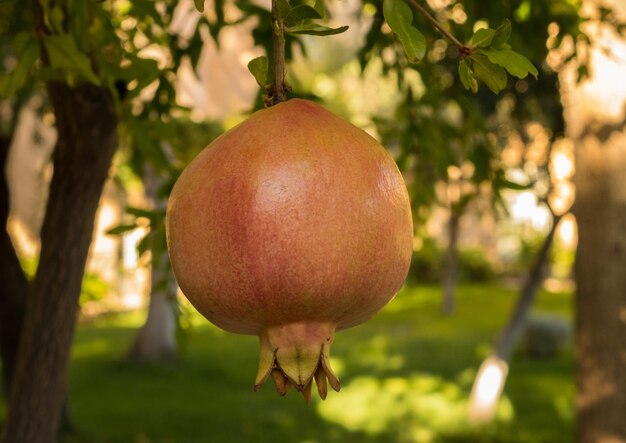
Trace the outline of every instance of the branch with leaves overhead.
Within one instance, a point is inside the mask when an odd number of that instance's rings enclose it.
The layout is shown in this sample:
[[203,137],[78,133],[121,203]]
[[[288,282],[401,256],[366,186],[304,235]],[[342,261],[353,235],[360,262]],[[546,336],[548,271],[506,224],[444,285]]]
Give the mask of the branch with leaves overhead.
[[[451,33],[424,7],[415,0],[383,0],[383,15],[388,25],[400,41],[409,62],[416,63],[423,59],[426,53],[427,46],[425,37],[413,24],[413,14],[411,8],[423,15],[446,39],[460,49],[459,77],[464,87],[474,93],[478,92],[479,79],[492,91],[497,94],[507,86],[507,72],[520,79],[526,78],[529,74],[537,78],[538,72],[535,66],[523,55],[513,50],[507,42],[511,34],[511,23],[506,19],[497,29],[481,28],[476,31],[467,45],[463,44]],[[273,20],[284,24],[284,29],[276,30],[276,23],[273,23],[274,31],[280,34],[279,38],[284,38],[284,34],[296,35],[303,34],[323,36],[342,33],[347,30],[347,26],[331,28],[312,21],[326,18],[326,10],[324,0],[317,0],[307,3],[300,0],[274,0],[273,5]],[[266,56],[262,56],[252,60],[247,66],[259,85],[268,91],[265,103],[272,104],[276,102],[275,96],[277,85],[269,80],[275,75]],[[204,0],[195,0],[197,8],[202,11],[204,7]]]
[[514,51],[507,42],[511,33],[511,24],[509,20],[505,20],[497,29],[481,28],[474,33],[468,45],[464,45],[449,32],[423,7],[414,0],[384,0],[383,7],[383,13],[388,25],[401,42],[409,62],[416,63],[424,57],[426,52],[426,40],[423,34],[413,26],[413,14],[409,5],[428,19],[438,31],[442,33],[450,42],[459,48],[461,59],[459,66],[459,75],[464,87],[474,93],[478,92],[478,80],[484,82],[491,91],[497,94],[507,86],[507,71],[513,76],[522,79],[531,74],[536,78],[538,74],[536,67],[523,55]]

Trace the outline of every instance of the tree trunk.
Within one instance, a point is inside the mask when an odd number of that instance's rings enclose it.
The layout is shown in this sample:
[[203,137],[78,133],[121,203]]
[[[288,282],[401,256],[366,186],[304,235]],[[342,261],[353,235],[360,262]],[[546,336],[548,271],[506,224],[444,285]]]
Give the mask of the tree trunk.
[[[150,302],[147,320],[138,333],[136,339],[129,356],[132,360],[141,361],[164,361],[171,360],[176,357],[177,352],[176,339],[176,314],[175,287],[172,293],[170,284],[168,287],[161,289],[153,289],[151,293]],[[153,269],[151,279],[154,286],[159,273],[162,277],[162,274],[159,269]]]
[[[177,325],[176,312],[177,306],[176,302],[177,284],[172,272],[167,250],[154,246],[151,251],[152,256],[151,271],[151,291],[150,302],[147,319],[137,336],[129,355],[131,359],[139,361],[161,361],[174,359],[177,353],[176,333]],[[158,191],[164,182],[148,163],[143,174],[146,198],[154,209],[165,209],[167,204],[166,200],[158,196]],[[159,235],[154,230],[150,235]],[[160,242],[153,242],[154,245]]]
[[5,168],[11,141],[10,137],[0,137],[0,275],[2,275],[2,284],[0,284],[0,356],[2,360],[3,376],[3,386],[7,399],[13,377],[17,356],[19,337],[24,314],[28,287],[28,283],[6,228],[10,208],[8,183],[6,177]]
[[548,262],[549,254],[557,228],[563,215],[555,215],[553,219],[551,228],[542,245],[536,257],[532,267],[528,275],[525,280],[515,307],[510,319],[496,347],[495,355],[504,361],[508,362],[514,348],[525,327],[529,312],[544,279],[546,267]]
[[[626,39],[605,25],[592,22],[587,24],[594,46],[589,49],[591,79],[577,85],[575,67],[563,70],[560,77],[562,87],[567,132],[575,145],[576,171],[576,200],[573,210],[577,220],[579,235],[575,271],[577,285],[576,304],[576,317],[577,441],[581,443],[626,443],[626,115],[626,88],[623,81],[626,76],[626,60],[618,54],[626,52]],[[590,0],[587,6],[613,8],[618,20],[626,21],[626,4],[621,0],[600,1]],[[609,48],[611,54],[607,55],[603,48]]]
[[603,140],[597,133],[590,133],[580,140],[576,151],[577,175],[576,184],[577,198],[574,210],[579,225],[579,239],[575,269],[577,284],[577,316],[576,320],[577,336],[577,411],[578,441],[582,443],[593,442],[626,442],[626,131]]
[[10,397],[7,419],[2,439],[3,443],[47,443],[55,441],[64,398],[71,343],[73,337],[83,274],[94,227],[94,220],[99,200],[117,142],[117,119],[112,98],[109,92],[91,85],[83,85],[73,88],[61,83],[50,83],[48,89],[55,113],[58,136],[54,154],[54,171],[41,234],[41,250],[38,269],[30,289],[20,342],[17,366]]
[[443,292],[442,312],[446,315],[452,315],[456,308],[456,289],[458,281],[458,244],[461,213],[458,212],[452,208],[448,224],[448,243],[444,259],[442,280]]
[[577,316],[576,320],[577,338],[577,421],[579,442],[626,442],[626,134],[623,130],[620,135],[602,141],[593,133],[581,140],[577,152],[577,178],[576,182],[577,200],[574,209],[579,228],[579,239],[575,269],[577,284]]

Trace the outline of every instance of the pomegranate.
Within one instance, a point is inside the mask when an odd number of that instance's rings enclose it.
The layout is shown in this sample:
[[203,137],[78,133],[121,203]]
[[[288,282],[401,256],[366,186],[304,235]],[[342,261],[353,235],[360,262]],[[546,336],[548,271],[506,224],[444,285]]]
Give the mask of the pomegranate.
[[172,266],[181,290],[199,312],[216,325],[230,332],[259,335],[260,341],[260,362],[254,390],[258,390],[270,375],[282,396],[293,385],[309,402],[314,378],[321,399],[327,396],[327,382],[338,392],[340,383],[330,366],[329,355],[335,331],[351,327],[368,320],[394,296],[406,277],[412,252],[412,218],[405,184],[392,158],[378,142],[363,131],[310,101],[293,99],[258,112],[214,141],[187,166],[174,187],[169,200],[167,215],[167,237]]

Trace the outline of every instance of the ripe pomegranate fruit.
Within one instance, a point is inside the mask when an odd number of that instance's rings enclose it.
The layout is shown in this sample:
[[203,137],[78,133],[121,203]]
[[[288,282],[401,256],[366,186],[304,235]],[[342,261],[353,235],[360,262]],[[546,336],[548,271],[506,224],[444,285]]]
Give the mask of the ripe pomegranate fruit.
[[406,277],[412,252],[412,219],[406,187],[394,161],[381,145],[366,133],[314,103],[305,100],[293,99],[258,112],[214,141],[193,160],[182,173],[171,193],[167,214],[168,248],[176,278],[185,296],[211,322],[230,332],[259,335],[261,351],[255,391],[271,376],[282,396],[292,384],[309,402],[313,377],[321,397],[326,398],[327,382],[337,391],[341,386],[330,366],[329,354],[335,331],[355,326],[369,319],[395,295]]

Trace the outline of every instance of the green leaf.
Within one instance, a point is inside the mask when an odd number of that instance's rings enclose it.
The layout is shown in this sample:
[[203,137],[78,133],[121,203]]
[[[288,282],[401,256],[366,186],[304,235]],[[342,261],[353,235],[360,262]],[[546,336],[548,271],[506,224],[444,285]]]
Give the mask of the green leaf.
[[290,4],[288,0],[276,0],[277,15],[279,19],[284,19],[289,14],[292,9]]
[[111,235],[120,235],[127,232],[131,231],[139,227],[135,224],[121,224],[117,226],[106,231],[106,234]]
[[579,83],[583,80],[589,78],[589,69],[587,65],[580,65],[577,69],[577,82]]
[[321,18],[325,18],[326,14],[326,11],[325,0],[315,0],[313,7],[318,13],[320,17]]
[[286,27],[291,27],[296,25],[304,20],[309,19],[317,19],[322,18],[317,10],[310,6],[306,5],[298,5],[292,9],[284,19],[284,23]]
[[100,79],[96,75],[92,69],[91,62],[88,56],[79,50],[73,37],[67,33],[60,35],[47,35],[43,37],[43,42],[47,52],[50,66],[53,68],[76,74],[82,77],[86,80],[96,85],[101,85]]
[[475,93],[478,91],[478,84],[476,79],[469,65],[465,59],[462,59],[459,65],[459,75],[462,83],[466,90],[470,90]]
[[[158,11],[156,2],[153,1],[139,0],[128,2],[132,4],[129,5],[130,10],[127,12],[131,15],[142,21],[150,22],[150,19],[159,26],[166,26],[163,21],[163,19]],[[203,4],[199,6],[203,7]]]
[[477,78],[483,81],[489,88],[493,92],[497,94],[506,87],[507,81],[507,76],[504,68],[490,62],[486,56],[477,54],[471,56],[473,71]]
[[[91,3],[77,0],[69,0],[66,7],[66,11],[72,11],[68,15],[65,25],[72,30],[72,33],[77,36],[87,36],[89,33],[94,31],[94,27],[90,27],[93,23],[91,16],[93,7]],[[64,31],[59,32],[63,33]]]
[[538,72],[535,66],[524,56],[510,49],[497,49],[487,48],[480,51],[487,56],[490,62],[503,67],[512,75],[521,79],[526,77],[529,73],[537,79]]
[[269,64],[267,56],[260,56],[253,59],[249,62],[247,66],[249,71],[254,77],[257,83],[264,89],[268,83],[268,74]]
[[511,34],[511,22],[506,18],[501,25],[496,29],[495,34],[491,43],[491,47],[498,49],[502,47],[508,40]]
[[203,11],[204,13],[204,6],[205,0],[194,0],[194,3],[197,10],[202,13]]
[[133,57],[129,65],[121,69],[117,73],[119,79],[129,83],[134,80],[137,82],[136,86],[129,92],[133,97],[138,95],[143,89],[159,78],[161,71],[159,70],[157,61],[152,59],[147,59],[139,57]]
[[472,37],[470,41],[470,47],[486,47],[491,44],[493,39],[496,32],[495,30],[487,28],[481,28],[476,31]]
[[152,247],[153,239],[152,234],[151,236],[149,232],[138,242],[137,246],[137,250],[139,254],[140,257]]
[[534,185],[532,183],[526,184],[522,184],[511,181],[503,177],[503,174],[498,174],[493,181],[493,187],[500,189],[507,189],[521,191],[531,189]]
[[290,34],[302,34],[322,36],[329,35],[339,34],[344,32],[350,27],[346,26],[342,26],[338,28],[332,28],[316,24],[310,23],[305,23],[286,29],[286,32]]
[[0,73],[0,98],[5,99],[12,96],[24,86],[29,78],[29,73],[37,61],[39,54],[39,48],[35,39],[28,38],[28,34],[24,33],[15,37],[14,43],[16,47],[17,64],[11,73]]
[[403,0],[384,0],[383,7],[383,12],[386,22],[402,43],[406,54],[410,62],[416,62],[420,60],[424,57],[426,50],[426,42],[425,38],[421,32],[412,26],[413,16],[411,9]]
[[146,218],[151,221],[155,221],[158,217],[158,213],[154,211],[142,209],[143,208],[131,207],[127,207],[126,209],[126,213],[127,213],[134,216],[138,218]]
[[43,9],[43,17],[45,25],[49,29],[54,33],[62,33],[64,30],[65,14],[62,7],[59,5],[55,5],[49,1],[41,3],[48,3]]
[[532,4],[531,0],[524,0],[514,12],[515,16],[519,22],[527,22],[530,17],[532,8]]

